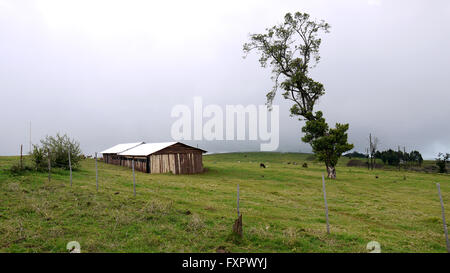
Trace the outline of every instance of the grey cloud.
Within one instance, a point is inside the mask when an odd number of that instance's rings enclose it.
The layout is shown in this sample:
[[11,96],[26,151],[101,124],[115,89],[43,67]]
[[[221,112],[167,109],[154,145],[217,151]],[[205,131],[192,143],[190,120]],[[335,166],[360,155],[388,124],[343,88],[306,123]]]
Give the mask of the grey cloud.
[[[145,1],[118,1],[108,7],[105,1],[71,1],[68,8],[55,2],[13,1],[0,0],[0,101],[1,117],[0,155],[18,154],[20,144],[28,145],[28,122],[32,122],[34,143],[47,134],[67,133],[79,140],[84,152],[91,154],[119,142],[134,141],[170,141],[170,128],[175,119],[170,117],[171,108],[177,104],[192,105],[194,96],[202,96],[205,104],[265,104],[265,93],[272,87],[269,69],[260,68],[255,53],[243,59],[242,44],[247,41],[249,33],[257,33],[281,21],[286,12],[304,11],[319,19],[324,19],[332,25],[331,33],[323,37],[322,58],[313,75],[325,85],[326,91],[318,106],[331,124],[338,122],[350,123],[349,138],[361,152],[366,146],[369,132],[379,137],[383,148],[405,146],[408,150],[417,149],[430,159],[440,151],[450,152],[449,102],[450,26],[450,6],[447,1],[285,1],[227,1],[217,4],[206,1],[177,2],[172,5]],[[275,103],[280,105],[280,151],[310,151],[309,146],[300,142],[302,123],[288,116],[289,103],[278,96]],[[210,151],[258,150],[259,142],[251,141],[193,142]]]

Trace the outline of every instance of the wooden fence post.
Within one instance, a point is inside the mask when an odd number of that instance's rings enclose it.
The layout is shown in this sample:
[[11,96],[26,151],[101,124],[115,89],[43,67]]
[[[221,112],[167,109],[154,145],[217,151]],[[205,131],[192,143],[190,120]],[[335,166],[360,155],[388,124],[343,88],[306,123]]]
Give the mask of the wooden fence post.
[[239,183],[237,186],[237,216],[239,219],[240,213],[239,208],[239,204],[240,200],[238,199],[240,199],[239,194]]
[[69,166],[70,174],[70,186],[72,186],[72,174],[71,159],[71,155],[70,148],[69,146],[68,153]]
[[330,234],[329,221],[328,212],[328,208],[326,196],[326,190],[325,183],[324,174],[322,174],[323,190],[325,206],[326,221],[327,229],[327,233]]
[[135,180],[135,169],[134,162],[134,158],[132,158],[132,165],[133,181],[133,186],[134,196],[136,196]]
[[233,227],[233,233],[240,237],[242,237],[243,233],[242,222],[242,215],[240,214],[239,207],[239,183],[237,186],[237,213],[238,217],[235,221]]
[[98,173],[97,158],[97,152],[95,152],[95,160],[96,176],[96,189],[98,193]]
[[444,231],[446,241],[446,245],[448,253],[450,253],[450,245],[448,237],[448,233],[447,226],[445,218],[445,214],[444,205],[440,189],[440,184],[438,183],[436,183],[440,200],[441,208],[442,212],[442,216]]
[[21,154],[23,154],[22,150],[23,152],[23,146],[21,143],[20,150],[20,169],[23,169],[23,155]]
[[50,152],[48,149],[48,182],[52,181],[51,180],[51,161],[50,156]]

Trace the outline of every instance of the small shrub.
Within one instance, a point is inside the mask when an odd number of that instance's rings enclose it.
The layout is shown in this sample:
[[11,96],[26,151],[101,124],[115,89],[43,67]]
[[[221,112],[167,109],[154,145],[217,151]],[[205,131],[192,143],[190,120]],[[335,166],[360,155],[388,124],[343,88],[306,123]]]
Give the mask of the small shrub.
[[14,174],[19,174],[21,171],[20,165],[19,164],[15,164],[10,167],[10,172]]
[[33,147],[33,151],[31,154],[31,159],[33,163],[36,170],[39,171],[43,171],[47,169],[48,168],[48,164],[47,157],[46,157],[44,149],[41,147],[34,145]]
[[21,166],[20,163],[17,163],[13,165],[9,168],[10,173],[14,175],[17,175],[22,174],[27,171],[31,171],[32,169],[32,167],[25,165]]
[[50,162],[52,167],[57,167],[67,169],[69,169],[69,150],[71,161],[72,169],[76,169],[82,157],[80,146],[78,142],[70,138],[66,135],[61,136],[59,133],[55,137],[51,136],[47,136],[40,141],[41,145],[34,145],[33,151],[31,155],[31,158],[34,164],[36,170],[42,171],[48,169],[48,157],[50,153]]

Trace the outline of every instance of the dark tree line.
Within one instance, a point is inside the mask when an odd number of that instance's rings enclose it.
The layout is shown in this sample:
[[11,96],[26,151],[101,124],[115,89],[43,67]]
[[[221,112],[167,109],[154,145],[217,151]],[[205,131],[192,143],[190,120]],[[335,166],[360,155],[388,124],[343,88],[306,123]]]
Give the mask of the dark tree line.
[[[419,151],[414,150],[408,153],[409,152],[399,150],[395,151],[390,149],[383,151],[373,151],[373,158],[381,160],[384,164],[394,166],[400,166],[401,164],[408,165],[416,165],[421,166],[423,162],[423,158]],[[372,156],[368,153],[365,154],[354,151],[355,152],[345,154],[344,157],[355,158],[368,158],[368,165],[374,164],[375,160],[369,160]],[[444,161],[444,159],[441,160]]]
[[395,151],[391,149],[389,149],[385,151],[376,151],[375,154],[375,158],[382,160],[383,163],[388,165],[395,166],[399,166],[400,164],[409,165],[416,165],[421,166],[423,162],[423,158],[421,154],[417,151],[415,150],[408,153],[409,152],[399,150]]

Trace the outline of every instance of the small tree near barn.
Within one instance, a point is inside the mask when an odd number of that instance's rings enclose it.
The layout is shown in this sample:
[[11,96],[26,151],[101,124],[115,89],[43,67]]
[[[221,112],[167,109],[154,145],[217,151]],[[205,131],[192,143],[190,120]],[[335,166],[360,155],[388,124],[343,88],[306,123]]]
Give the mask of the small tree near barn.
[[70,150],[71,164],[72,168],[76,168],[82,158],[80,146],[79,142],[70,138],[65,134],[61,136],[58,132],[55,137],[51,136],[47,136],[40,141],[42,145],[34,145],[33,150],[31,154],[31,158],[37,170],[46,170],[48,162],[48,156],[50,153],[50,161],[52,166],[67,169],[69,169],[69,160],[68,155]]
[[317,36],[320,31],[328,33],[330,25],[323,21],[318,22],[310,19],[309,14],[297,12],[295,14],[287,13],[284,18],[284,23],[268,28],[264,34],[252,34],[248,43],[244,44],[244,51],[247,55],[251,50],[257,50],[260,54],[259,61],[262,67],[271,66],[274,85],[272,89],[266,94],[268,107],[270,107],[278,89],[282,89],[284,98],[293,102],[290,112],[292,116],[298,116],[299,120],[306,119],[306,125],[301,129],[305,134],[303,140],[310,144],[320,160],[326,163],[329,178],[336,178],[335,166],[339,157],[345,152],[352,149],[353,145],[347,143],[347,136],[348,124],[337,124],[335,129],[330,128],[323,117],[322,111],[314,112],[314,107],[317,101],[325,92],[324,86],[310,77],[310,70],[320,61],[319,50],[321,39]]

